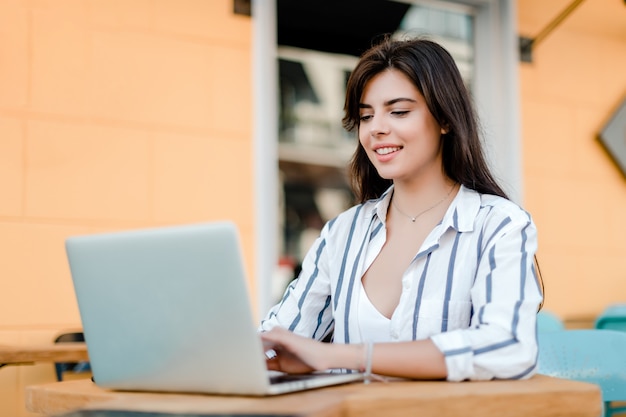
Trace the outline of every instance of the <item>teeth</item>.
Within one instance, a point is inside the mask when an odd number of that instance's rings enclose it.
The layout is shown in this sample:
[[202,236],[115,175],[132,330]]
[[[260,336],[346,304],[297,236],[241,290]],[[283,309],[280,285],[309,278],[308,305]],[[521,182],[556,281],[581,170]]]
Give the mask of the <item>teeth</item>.
[[399,147],[386,147],[377,149],[376,150],[375,152],[380,155],[385,155],[399,150],[401,148]]

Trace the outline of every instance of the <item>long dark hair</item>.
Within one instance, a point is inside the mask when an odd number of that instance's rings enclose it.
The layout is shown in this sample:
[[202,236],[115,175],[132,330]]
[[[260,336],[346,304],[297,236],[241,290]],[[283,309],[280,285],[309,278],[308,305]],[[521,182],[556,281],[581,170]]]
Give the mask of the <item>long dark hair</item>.
[[[422,38],[395,40],[385,35],[380,43],[376,44],[363,54],[348,80],[344,109],[343,125],[349,132],[359,128],[360,120],[360,101],[366,85],[376,75],[387,69],[395,69],[405,74],[413,83],[424,98],[431,113],[435,119],[447,132],[441,136],[443,171],[450,179],[480,193],[497,195],[508,199],[507,195],[494,178],[486,161],[480,137],[479,125],[472,99],[453,58],[447,50],[435,42]],[[351,185],[357,200],[362,203],[370,199],[377,198],[392,184],[391,180],[381,178],[359,142],[350,163]],[[534,261],[542,293],[544,293],[544,284],[536,255]]]
[[[440,125],[448,131],[442,137],[442,156],[444,173],[451,179],[480,193],[493,194],[508,198],[502,188],[498,185],[490,171],[485,158],[479,134],[478,123],[470,95],[464,83],[454,60],[447,50],[435,42],[421,38],[395,40],[387,36],[363,54],[348,80],[344,111],[343,126],[349,131],[359,130],[359,104],[366,84],[376,75],[387,69],[394,69],[402,72],[410,79],[424,98],[431,113]],[[351,185],[357,199],[361,202],[378,197],[390,186],[392,182],[379,176],[374,166],[369,160],[365,151],[359,143],[350,163]]]

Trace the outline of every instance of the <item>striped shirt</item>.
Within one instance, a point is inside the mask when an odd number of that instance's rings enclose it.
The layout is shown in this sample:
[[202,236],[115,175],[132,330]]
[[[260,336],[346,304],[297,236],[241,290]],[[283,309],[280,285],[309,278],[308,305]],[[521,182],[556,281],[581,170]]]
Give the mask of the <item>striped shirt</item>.
[[[390,322],[389,341],[408,341],[430,338],[445,356],[449,381],[528,378],[535,373],[537,354],[536,315],[542,296],[534,265],[534,256],[537,246],[536,228],[529,214],[511,201],[497,196],[481,194],[462,186],[441,221],[427,237],[402,277],[402,293]],[[299,277],[288,286],[281,301],[272,308],[260,326],[260,330],[268,330],[277,325],[287,328],[298,334],[320,340],[332,333],[334,343],[360,343],[361,339],[358,311],[361,278],[380,252],[386,240],[385,220],[392,194],[393,185],[378,199],[354,206],[327,223],[305,257]]]

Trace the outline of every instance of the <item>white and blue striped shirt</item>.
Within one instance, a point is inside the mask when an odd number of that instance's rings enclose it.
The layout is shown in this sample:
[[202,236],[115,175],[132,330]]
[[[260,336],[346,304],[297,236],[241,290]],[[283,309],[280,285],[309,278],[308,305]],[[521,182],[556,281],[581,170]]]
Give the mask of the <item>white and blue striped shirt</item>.
[[[402,291],[399,302],[391,318],[389,341],[406,341],[430,338],[445,355],[449,381],[528,378],[535,373],[537,355],[536,315],[542,296],[534,265],[534,257],[537,246],[536,228],[529,214],[511,201],[492,195],[483,195],[462,186],[442,220],[430,233],[402,277]],[[361,331],[357,316],[362,276],[380,252],[386,240],[385,221],[393,186],[380,198],[352,207],[327,223],[304,259],[300,276],[288,286],[282,301],[272,308],[261,324],[260,330],[267,330],[278,325],[289,329],[295,333],[320,340],[333,331],[334,343],[361,343]]]

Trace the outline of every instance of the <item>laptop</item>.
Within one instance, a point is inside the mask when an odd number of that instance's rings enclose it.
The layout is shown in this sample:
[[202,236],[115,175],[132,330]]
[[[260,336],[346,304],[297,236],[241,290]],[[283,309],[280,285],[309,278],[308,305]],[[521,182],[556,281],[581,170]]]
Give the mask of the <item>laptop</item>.
[[281,394],[362,380],[364,375],[357,373],[324,372],[301,375],[285,374],[266,370],[264,351],[253,316],[245,276],[238,232],[236,225],[228,220],[206,223],[161,227],[69,237],[66,241],[66,250],[91,365],[93,380],[97,385],[107,389],[133,391],[177,392],[260,396]]

